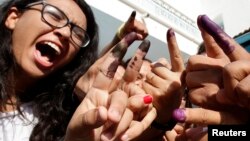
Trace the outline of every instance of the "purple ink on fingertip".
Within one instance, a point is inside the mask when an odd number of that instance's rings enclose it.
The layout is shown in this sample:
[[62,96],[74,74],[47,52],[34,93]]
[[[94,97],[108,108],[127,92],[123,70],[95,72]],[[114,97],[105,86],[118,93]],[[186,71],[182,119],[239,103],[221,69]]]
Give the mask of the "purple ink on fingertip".
[[185,109],[175,109],[173,112],[173,117],[177,122],[181,122],[181,123],[185,122],[186,118],[185,111]]
[[137,36],[135,32],[132,32],[128,34],[122,39],[123,40],[119,42],[112,51],[114,57],[119,58],[118,60],[122,59],[125,55],[128,47],[137,39]]
[[171,27],[170,29],[168,29],[167,33],[167,37],[168,41],[171,37],[175,36],[175,33],[173,29]]
[[135,18],[136,14],[136,11],[132,11],[131,15],[130,16],[130,17]]
[[230,54],[235,48],[236,47],[232,45],[232,43],[231,45],[228,39],[227,41],[227,38],[230,39],[232,38],[224,32],[221,28],[221,27],[211,20],[208,16],[204,15],[202,15],[198,17],[198,25],[204,29],[206,31],[212,36],[213,36],[213,37],[222,49],[226,54]]
[[145,40],[140,44],[139,49],[144,52],[148,52],[150,45],[150,41],[149,40]]

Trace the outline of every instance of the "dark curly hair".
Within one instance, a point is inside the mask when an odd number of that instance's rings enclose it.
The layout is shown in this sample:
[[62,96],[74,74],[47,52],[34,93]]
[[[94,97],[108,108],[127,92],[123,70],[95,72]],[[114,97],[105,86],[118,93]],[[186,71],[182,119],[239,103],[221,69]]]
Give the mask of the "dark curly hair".
[[[95,20],[94,15],[89,5],[83,0],[74,0],[79,6],[85,14],[87,21],[87,32],[90,37],[91,42],[87,47],[81,48],[79,52],[72,61],[61,69],[55,72],[47,77],[43,79],[36,85],[25,92],[25,96],[19,98],[17,104],[20,113],[20,103],[33,101],[34,104],[33,109],[35,116],[37,116],[39,120],[38,124],[35,126],[30,137],[30,141],[55,141],[61,139],[65,134],[67,126],[71,117],[79,103],[73,94],[73,91],[77,81],[81,75],[83,75],[86,71],[94,62],[97,58],[98,44],[99,37],[98,36],[98,26]],[[12,85],[14,87],[14,74],[16,71],[16,67],[17,65],[12,52],[12,33],[5,25],[5,21],[8,15],[8,10],[12,7],[16,7],[20,12],[24,12],[25,8],[27,4],[35,2],[40,0],[11,0],[3,3],[0,8],[0,70],[0,102],[2,109],[7,102],[10,98],[8,91]]]

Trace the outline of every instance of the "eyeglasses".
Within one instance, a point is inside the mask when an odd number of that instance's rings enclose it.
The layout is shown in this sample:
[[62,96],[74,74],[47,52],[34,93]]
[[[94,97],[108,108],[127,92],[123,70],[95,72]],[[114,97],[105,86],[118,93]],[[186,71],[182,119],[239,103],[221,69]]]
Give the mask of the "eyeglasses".
[[68,18],[65,13],[58,8],[52,5],[48,4],[44,1],[41,1],[37,2],[31,3],[26,6],[26,8],[29,8],[36,5],[42,4],[43,6],[42,10],[41,11],[42,15],[42,19],[49,25],[54,28],[62,28],[68,25],[70,25],[71,34],[71,38],[74,44],[77,46],[82,48],[87,46],[89,44],[90,40],[90,39],[86,31],[77,25],[71,22]]

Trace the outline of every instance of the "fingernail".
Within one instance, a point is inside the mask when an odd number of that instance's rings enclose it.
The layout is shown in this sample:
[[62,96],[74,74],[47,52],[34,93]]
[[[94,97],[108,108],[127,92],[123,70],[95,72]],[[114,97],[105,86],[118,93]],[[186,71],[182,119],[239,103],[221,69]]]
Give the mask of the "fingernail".
[[168,28],[167,35],[167,39],[169,39],[174,36],[175,36],[174,30],[171,28],[169,30]]
[[150,45],[150,41],[149,40],[145,40],[140,44],[139,49],[143,52],[148,52]]
[[122,136],[121,139],[123,141],[128,141],[129,139],[128,135],[126,134]]
[[173,117],[177,122],[181,122],[181,123],[185,122],[186,117],[185,114],[185,109],[175,109],[173,112]]
[[153,99],[153,97],[149,95],[147,97],[146,95],[143,99],[145,104],[149,104],[152,103]]
[[110,112],[111,116],[112,114],[113,120],[116,120],[114,121],[119,122],[121,118],[121,116],[120,112],[114,109],[111,109]]
[[220,46],[222,49],[226,54],[230,54],[235,48],[235,46],[231,45],[229,41],[225,38],[227,38],[231,39],[231,37],[224,32],[221,28],[221,27],[211,20],[208,16],[204,15],[200,15],[202,16],[199,16],[198,21],[199,26],[200,26],[205,30],[212,36],[214,37],[214,38]]

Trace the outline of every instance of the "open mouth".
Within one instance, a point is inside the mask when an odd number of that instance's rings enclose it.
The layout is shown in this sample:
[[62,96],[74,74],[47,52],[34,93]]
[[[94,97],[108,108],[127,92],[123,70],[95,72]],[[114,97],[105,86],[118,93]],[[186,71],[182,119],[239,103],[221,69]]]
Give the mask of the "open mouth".
[[40,64],[46,67],[52,66],[54,61],[55,61],[58,56],[60,56],[61,52],[60,47],[55,44],[51,42],[45,41],[47,42],[41,42],[36,45],[36,53],[35,57],[39,64]]

